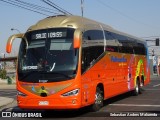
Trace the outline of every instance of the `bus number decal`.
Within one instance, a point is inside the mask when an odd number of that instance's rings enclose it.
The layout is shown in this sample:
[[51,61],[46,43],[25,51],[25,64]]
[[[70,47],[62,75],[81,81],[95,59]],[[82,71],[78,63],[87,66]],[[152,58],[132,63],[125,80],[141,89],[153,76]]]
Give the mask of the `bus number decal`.
[[52,33],[48,33],[48,38],[58,38],[63,36],[62,32],[50,32]]

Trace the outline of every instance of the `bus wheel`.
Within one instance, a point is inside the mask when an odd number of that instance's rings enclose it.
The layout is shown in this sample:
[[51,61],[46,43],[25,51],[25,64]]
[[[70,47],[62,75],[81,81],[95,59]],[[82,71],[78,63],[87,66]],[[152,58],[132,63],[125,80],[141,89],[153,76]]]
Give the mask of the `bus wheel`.
[[134,90],[133,91],[133,95],[137,96],[140,92],[141,94],[140,88],[141,90],[139,80],[136,81],[136,86]]
[[103,95],[103,91],[98,87],[97,86],[95,97],[95,102],[91,107],[91,111],[95,112],[101,109],[102,106],[103,108],[103,99],[104,101]]

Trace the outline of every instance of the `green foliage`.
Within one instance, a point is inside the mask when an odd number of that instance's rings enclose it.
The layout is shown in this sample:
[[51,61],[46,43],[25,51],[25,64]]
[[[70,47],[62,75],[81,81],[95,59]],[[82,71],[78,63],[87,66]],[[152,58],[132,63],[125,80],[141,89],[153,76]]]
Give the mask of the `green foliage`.
[[0,70],[0,78],[2,79],[6,79],[7,78],[6,75],[7,74],[6,70]]

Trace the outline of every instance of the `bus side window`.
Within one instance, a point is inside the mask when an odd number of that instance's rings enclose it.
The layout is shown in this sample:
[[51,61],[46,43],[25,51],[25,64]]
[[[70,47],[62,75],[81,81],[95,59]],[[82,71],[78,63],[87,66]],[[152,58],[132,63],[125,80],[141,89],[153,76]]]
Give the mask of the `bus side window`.
[[114,40],[115,39],[112,33],[108,31],[105,31],[105,36],[106,40]]
[[138,43],[132,48],[134,48],[135,54],[144,55],[146,55],[146,49],[144,45],[145,44],[139,43]]
[[102,46],[94,46],[90,47],[82,48],[82,73],[88,68],[93,66],[96,62],[96,61],[100,55],[104,52],[104,47]]
[[93,66],[94,65],[96,60],[104,51],[104,40],[103,31],[99,30],[89,30],[85,31],[83,35],[82,50],[82,73],[84,73],[88,68]]

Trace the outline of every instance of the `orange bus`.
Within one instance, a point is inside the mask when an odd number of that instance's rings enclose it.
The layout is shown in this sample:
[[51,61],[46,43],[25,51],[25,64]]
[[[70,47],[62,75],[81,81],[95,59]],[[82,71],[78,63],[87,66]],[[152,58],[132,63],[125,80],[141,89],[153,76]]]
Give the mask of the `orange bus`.
[[12,48],[12,43],[15,38],[21,38],[21,41],[17,63],[17,75],[16,79],[17,89],[17,103],[20,108],[27,109],[76,109],[90,105],[93,111],[99,110],[103,105],[103,101],[114,96],[131,91],[137,96],[141,91],[141,87],[149,83],[150,79],[149,63],[147,46],[145,42],[138,38],[116,30],[109,26],[89,19],[77,16],[52,16],[39,21],[39,22],[28,29],[26,33],[12,35],[8,40],[6,48],[6,52],[10,53]]

